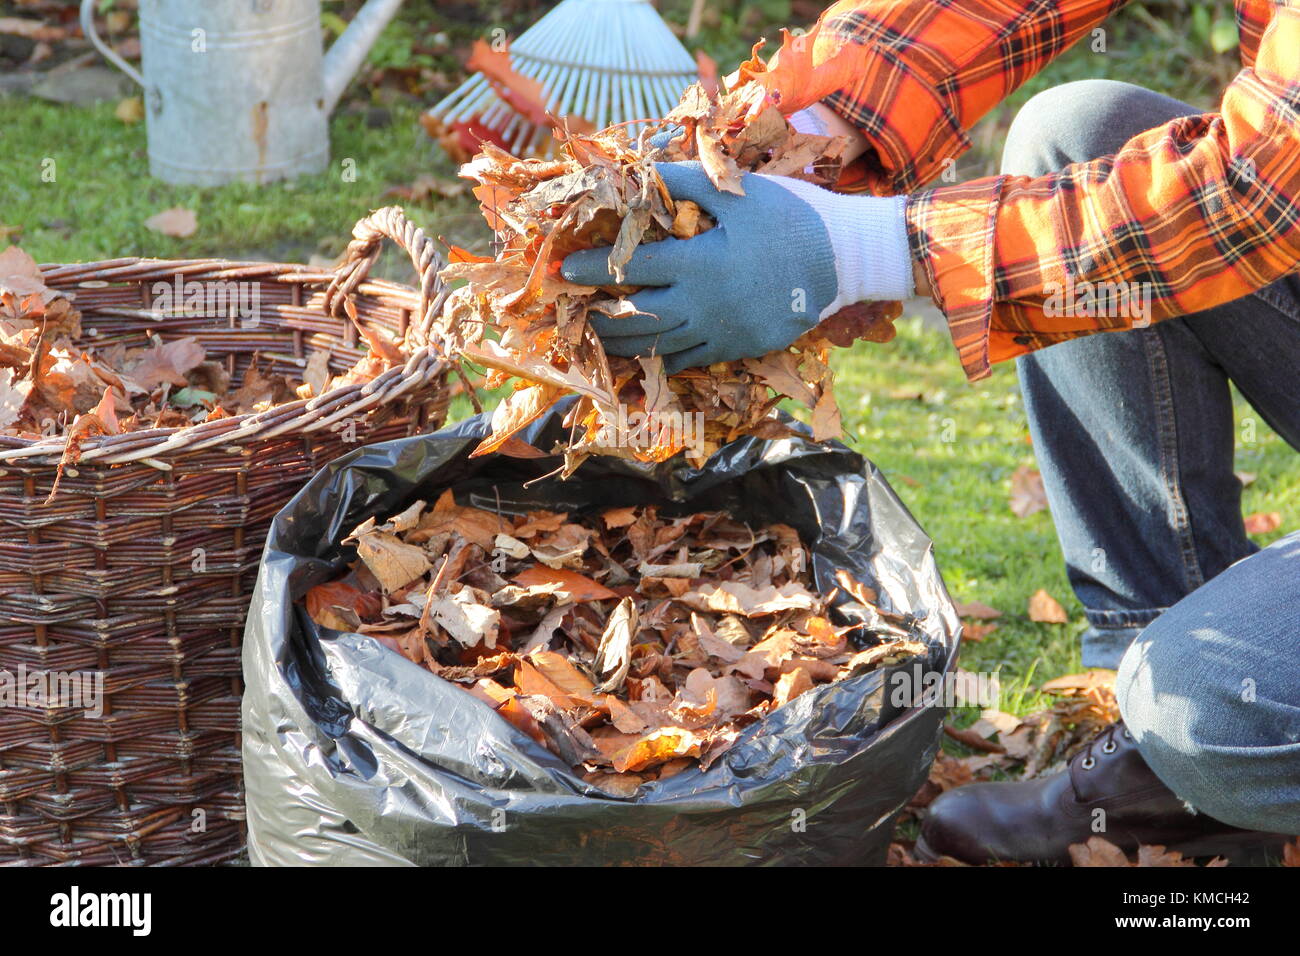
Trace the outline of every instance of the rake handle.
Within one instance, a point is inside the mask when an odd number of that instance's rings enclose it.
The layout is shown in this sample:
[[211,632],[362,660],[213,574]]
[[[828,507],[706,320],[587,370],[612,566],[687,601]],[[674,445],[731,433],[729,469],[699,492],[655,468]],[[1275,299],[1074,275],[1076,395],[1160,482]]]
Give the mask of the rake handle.
[[337,316],[342,310],[343,304],[367,278],[380,253],[383,240],[389,239],[406,252],[413,264],[419,281],[420,297],[419,313],[413,324],[421,344],[428,344],[430,331],[445,298],[446,290],[436,275],[444,265],[434,241],[408,219],[400,206],[388,206],[375,211],[358,222],[353,231],[353,237],[325,293],[325,308]]

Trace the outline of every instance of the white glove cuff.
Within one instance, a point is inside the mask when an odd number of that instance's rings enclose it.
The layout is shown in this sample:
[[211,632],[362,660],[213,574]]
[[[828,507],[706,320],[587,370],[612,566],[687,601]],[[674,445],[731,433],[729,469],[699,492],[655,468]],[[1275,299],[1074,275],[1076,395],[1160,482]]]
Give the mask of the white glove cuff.
[[836,298],[821,314],[822,320],[847,305],[863,301],[888,301],[909,299],[914,293],[913,270],[905,215],[907,196],[877,197],[838,194],[806,182],[786,177],[765,177],[785,188],[816,211],[826,227],[834,253],[839,292]]

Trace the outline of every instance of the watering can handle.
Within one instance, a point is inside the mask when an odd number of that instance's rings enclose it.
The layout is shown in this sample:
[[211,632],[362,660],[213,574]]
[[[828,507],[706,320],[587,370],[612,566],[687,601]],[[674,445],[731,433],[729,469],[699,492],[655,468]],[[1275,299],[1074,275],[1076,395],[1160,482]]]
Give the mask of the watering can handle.
[[326,113],[332,113],[353,77],[361,67],[368,53],[382,32],[396,14],[403,0],[367,0],[342,35],[338,37],[326,52],[322,63],[323,81],[323,106]]
[[80,21],[84,35],[101,54],[111,63],[133,80],[143,89],[147,88],[144,80],[140,73],[103,41],[97,33],[94,20],[94,9],[96,0],[82,0],[80,11]]
[[444,265],[435,244],[419,227],[409,221],[400,207],[390,206],[378,210],[359,221],[353,231],[354,239],[349,245],[325,293],[324,305],[327,311],[338,315],[346,300],[366,278],[379,255],[383,239],[390,239],[406,252],[411,259],[418,277],[420,292],[419,314],[411,324],[418,341],[427,344],[431,330],[448,291],[436,275]]

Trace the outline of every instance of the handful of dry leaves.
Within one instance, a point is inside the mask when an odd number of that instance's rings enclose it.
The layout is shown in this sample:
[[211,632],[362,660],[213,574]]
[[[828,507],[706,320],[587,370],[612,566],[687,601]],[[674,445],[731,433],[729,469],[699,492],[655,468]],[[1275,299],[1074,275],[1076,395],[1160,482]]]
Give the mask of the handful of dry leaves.
[[319,625],[375,636],[393,650],[473,694],[599,787],[629,795],[640,783],[715,762],[746,727],[812,688],[928,652],[899,620],[875,607],[875,593],[841,571],[838,583],[877,643],[858,649],[856,628],[833,625],[827,613],[834,594],[818,594],[809,571],[809,557],[794,528],[778,523],[756,530],[719,512],[662,517],[654,507],[622,507],[579,516],[538,510],[517,517],[458,504],[448,490],[430,507],[421,500],[381,524],[370,518],[350,535],[359,557],[344,578],[312,588],[305,597],[306,610]]
[[[714,225],[694,202],[674,202],[654,168],[654,162],[699,160],[718,189],[740,194],[742,171],[791,176],[827,186],[838,179],[843,140],[795,132],[783,115],[803,105],[770,90],[775,75],[756,53],[740,70],[736,87],[722,92],[694,84],[674,111],[634,141],[618,126],[592,134],[557,129],[563,142],[558,159],[520,160],[489,143],[460,173],[478,184],[474,191],[500,246],[495,257],[481,257],[453,247],[443,280],[465,280],[446,303],[439,330],[447,351],[490,368],[489,386],[516,379],[514,390],[495,408],[492,432],[475,454],[493,452],[566,393],[579,396],[566,421],[573,435],[566,449],[565,475],[593,453],[660,462],[683,450],[696,464],[737,436],[781,437],[789,431],[772,413],[783,398],[809,407],[817,440],[839,436],[840,424],[828,361],[829,348],[863,338],[880,342],[891,338],[900,303],[867,303],[831,316],[788,349],[757,358],[692,369],[667,378],[659,358],[628,359],[607,356],[586,319],[592,311],[614,316],[632,314],[629,286],[590,287],[568,283],[560,274],[561,261],[575,250],[608,246],[611,272],[617,278],[639,244],[697,235]],[[642,414],[650,424],[644,441],[620,444],[607,439],[630,414]],[[787,73],[808,58],[788,37],[779,62]],[[703,441],[687,442],[676,422],[702,415]],[[649,137],[677,125],[684,130],[663,148],[651,148]]]

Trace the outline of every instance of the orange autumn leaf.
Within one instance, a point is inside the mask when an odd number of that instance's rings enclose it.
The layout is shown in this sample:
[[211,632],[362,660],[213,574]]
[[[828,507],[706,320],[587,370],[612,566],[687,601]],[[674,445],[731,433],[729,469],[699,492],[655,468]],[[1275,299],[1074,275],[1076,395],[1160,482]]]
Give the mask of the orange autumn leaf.
[[1043,623],[1052,623],[1063,624],[1068,623],[1069,617],[1063,606],[1044,589],[1039,589],[1030,598],[1028,602],[1028,615],[1031,621]]
[[572,664],[565,656],[551,651],[539,650],[531,653],[528,659],[538,672],[564,693],[577,701],[590,704],[594,689],[592,681]]
[[486,42],[480,39],[474,42],[466,68],[482,74],[497,95],[507,104],[529,122],[537,126],[551,127],[552,121],[546,107],[546,95],[541,83],[532,78],[521,75],[514,69],[508,49],[496,50]]
[[[562,389],[543,384],[533,384],[523,388],[517,389],[504,398],[491,413],[492,433],[471,452],[470,457],[478,457],[504,450],[508,442],[520,431],[546,413],[564,394]],[[524,441],[518,440],[517,445],[529,447]]]
[[1252,535],[1264,535],[1276,530],[1282,524],[1282,517],[1280,512],[1258,512],[1250,515],[1244,519],[1246,533]]
[[776,706],[781,706],[793,700],[803,693],[813,688],[814,684],[807,667],[797,666],[779,676],[773,692],[773,699]]
[[317,585],[309,590],[304,599],[308,614],[317,624],[337,630],[347,630],[347,625],[333,608],[340,607],[351,609],[362,620],[377,617],[382,611],[382,601],[378,596],[366,593],[345,582],[337,581]]
[[542,673],[527,660],[519,661],[514,674],[515,686],[518,692],[525,695],[538,695],[548,698],[560,709],[572,709],[580,702],[568,694]]
[[560,591],[570,602],[579,603],[617,598],[618,594],[588,577],[570,570],[550,568],[539,564],[528,568],[516,575],[512,582],[522,587],[530,587],[560,584]]
[[[796,35],[782,29],[782,46],[765,66],[756,53],[740,69],[741,82],[751,78],[766,90],[766,102],[777,107],[786,117],[807,107],[842,89],[853,85],[860,67],[860,54],[853,43],[839,37],[821,34],[823,23],[819,20],[806,34]],[[753,109],[753,113],[759,112],[764,104],[760,101]]]
[[470,252],[460,247],[452,245],[448,247],[448,251],[446,257],[448,263],[489,263],[495,261],[493,256],[480,256]]
[[116,412],[116,405],[112,387],[106,387],[100,401],[90,413],[98,418],[104,429],[105,433],[111,435],[120,433],[121,429]]
[[955,604],[955,608],[959,617],[980,620],[992,620],[1002,617],[1002,612],[988,605],[978,601]]
[[708,96],[716,96],[720,88],[720,79],[717,65],[715,60],[702,50],[697,50],[695,56],[697,67],[697,72],[701,84]]
[[705,741],[692,731],[677,727],[662,727],[642,737],[629,747],[613,758],[615,771],[621,772],[641,770],[680,757],[698,756]]

